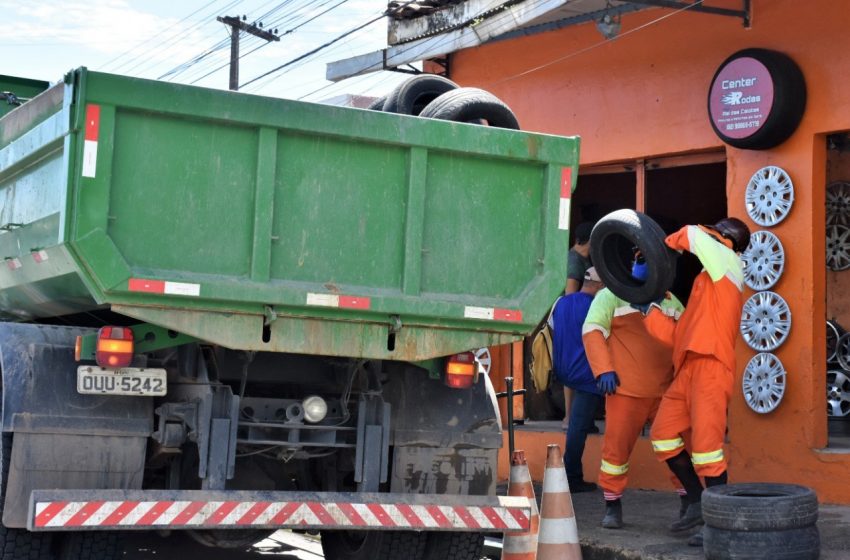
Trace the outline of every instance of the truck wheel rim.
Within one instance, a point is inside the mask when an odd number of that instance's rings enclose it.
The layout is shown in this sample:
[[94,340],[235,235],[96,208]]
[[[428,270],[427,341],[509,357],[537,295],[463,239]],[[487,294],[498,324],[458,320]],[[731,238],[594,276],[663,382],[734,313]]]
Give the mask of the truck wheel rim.
[[755,173],[749,181],[745,195],[745,201],[748,214],[758,225],[769,227],[778,224],[787,217],[793,203],[794,197],[793,184],[788,174],[781,168],[774,166],[766,166]]
[[843,333],[838,339],[836,346],[836,353],[835,358],[840,366],[843,370],[850,371],[850,333]]
[[479,374],[488,375],[490,370],[491,364],[491,355],[488,347],[484,347],[473,351],[478,367]]
[[826,322],[827,330],[826,340],[827,344],[827,362],[834,362],[837,358],[838,342],[842,333],[839,324],[829,320]]
[[777,282],[783,272],[785,256],[783,247],[778,237],[771,232],[762,230],[754,233],[751,238],[749,246],[742,256],[744,264],[745,282],[749,287],[755,290],[764,290],[772,288]]
[[749,407],[754,411],[761,414],[769,413],[778,407],[784,395],[786,383],[786,372],[782,363],[775,355],[768,353],[759,353],[750,360],[744,372],[742,384],[744,397]]
[[791,315],[789,307],[783,298],[773,291],[757,292],[747,300],[743,307],[740,329],[742,336],[747,344],[756,351],[765,352],[775,350],[785,341],[790,331],[791,323]]
[[826,195],[826,225],[835,225],[850,226],[850,183],[841,181],[830,184],[827,188]]
[[850,412],[850,379],[845,371],[837,370],[829,370],[827,373],[827,413],[829,417],[846,417]]
[[826,239],[826,262],[829,269],[835,271],[842,271],[850,268],[850,228],[842,225],[836,225],[827,226]]

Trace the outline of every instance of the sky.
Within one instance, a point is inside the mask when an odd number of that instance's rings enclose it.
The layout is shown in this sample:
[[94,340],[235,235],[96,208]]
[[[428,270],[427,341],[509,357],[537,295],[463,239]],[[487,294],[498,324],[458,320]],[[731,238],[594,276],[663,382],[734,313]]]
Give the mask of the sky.
[[258,37],[246,36],[240,42],[240,90],[261,95],[320,102],[346,93],[379,97],[409,76],[394,72],[380,72],[332,83],[324,80],[326,63],[378,50],[386,46],[387,26],[386,17],[344,38],[318,53],[257,81],[248,82],[380,16],[386,8],[386,0],[39,0],[0,0],[5,32],[0,38],[0,74],[57,82],[68,71],[81,66],[97,71],[224,89],[228,88],[230,49],[229,28],[216,20],[216,16],[247,16],[247,22],[262,21],[264,29],[276,29],[281,41],[268,43]]

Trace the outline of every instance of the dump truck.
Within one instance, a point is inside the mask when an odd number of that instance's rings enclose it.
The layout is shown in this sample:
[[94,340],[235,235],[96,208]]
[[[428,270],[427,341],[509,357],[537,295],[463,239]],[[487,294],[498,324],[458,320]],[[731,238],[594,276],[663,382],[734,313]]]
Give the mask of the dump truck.
[[208,546],[243,546],[282,528],[319,532],[327,559],[477,559],[484,533],[520,530],[529,526],[528,500],[496,496],[497,453],[503,442],[494,388],[469,350],[517,341],[534,329],[564,286],[570,198],[577,174],[579,139],[228,92],[80,70],[0,118],[0,355],[2,367],[1,558],[111,558],[125,531],[185,532]]

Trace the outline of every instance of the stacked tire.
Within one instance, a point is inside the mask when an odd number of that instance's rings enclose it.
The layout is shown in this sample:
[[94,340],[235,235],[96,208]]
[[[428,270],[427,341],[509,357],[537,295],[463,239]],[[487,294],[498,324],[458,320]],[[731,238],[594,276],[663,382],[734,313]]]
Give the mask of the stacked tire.
[[819,557],[820,539],[816,524],[818,517],[818,502],[816,494],[809,488],[797,485],[769,483],[743,483],[718,486],[707,488],[702,496],[702,509],[704,522],[703,541],[704,552],[707,560],[746,560],[769,559],[796,560],[815,560]]

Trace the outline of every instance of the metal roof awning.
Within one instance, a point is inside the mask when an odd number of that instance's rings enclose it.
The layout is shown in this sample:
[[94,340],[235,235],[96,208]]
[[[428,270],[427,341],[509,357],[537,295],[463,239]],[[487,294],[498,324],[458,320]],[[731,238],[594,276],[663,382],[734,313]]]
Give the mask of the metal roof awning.
[[[606,13],[626,13],[653,7],[680,9],[742,18],[744,26],[749,26],[750,0],[726,0],[723,6],[707,6],[705,0],[686,1],[672,0],[467,0],[420,17],[409,19],[391,19],[388,28],[388,47],[377,51],[329,63],[326,72],[326,79],[334,81],[382,70],[394,70],[401,66],[415,62],[440,57],[460,50],[477,46],[497,38],[505,38],[524,32],[535,33],[594,20]],[[741,10],[727,7],[731,2],[741,2]]]

